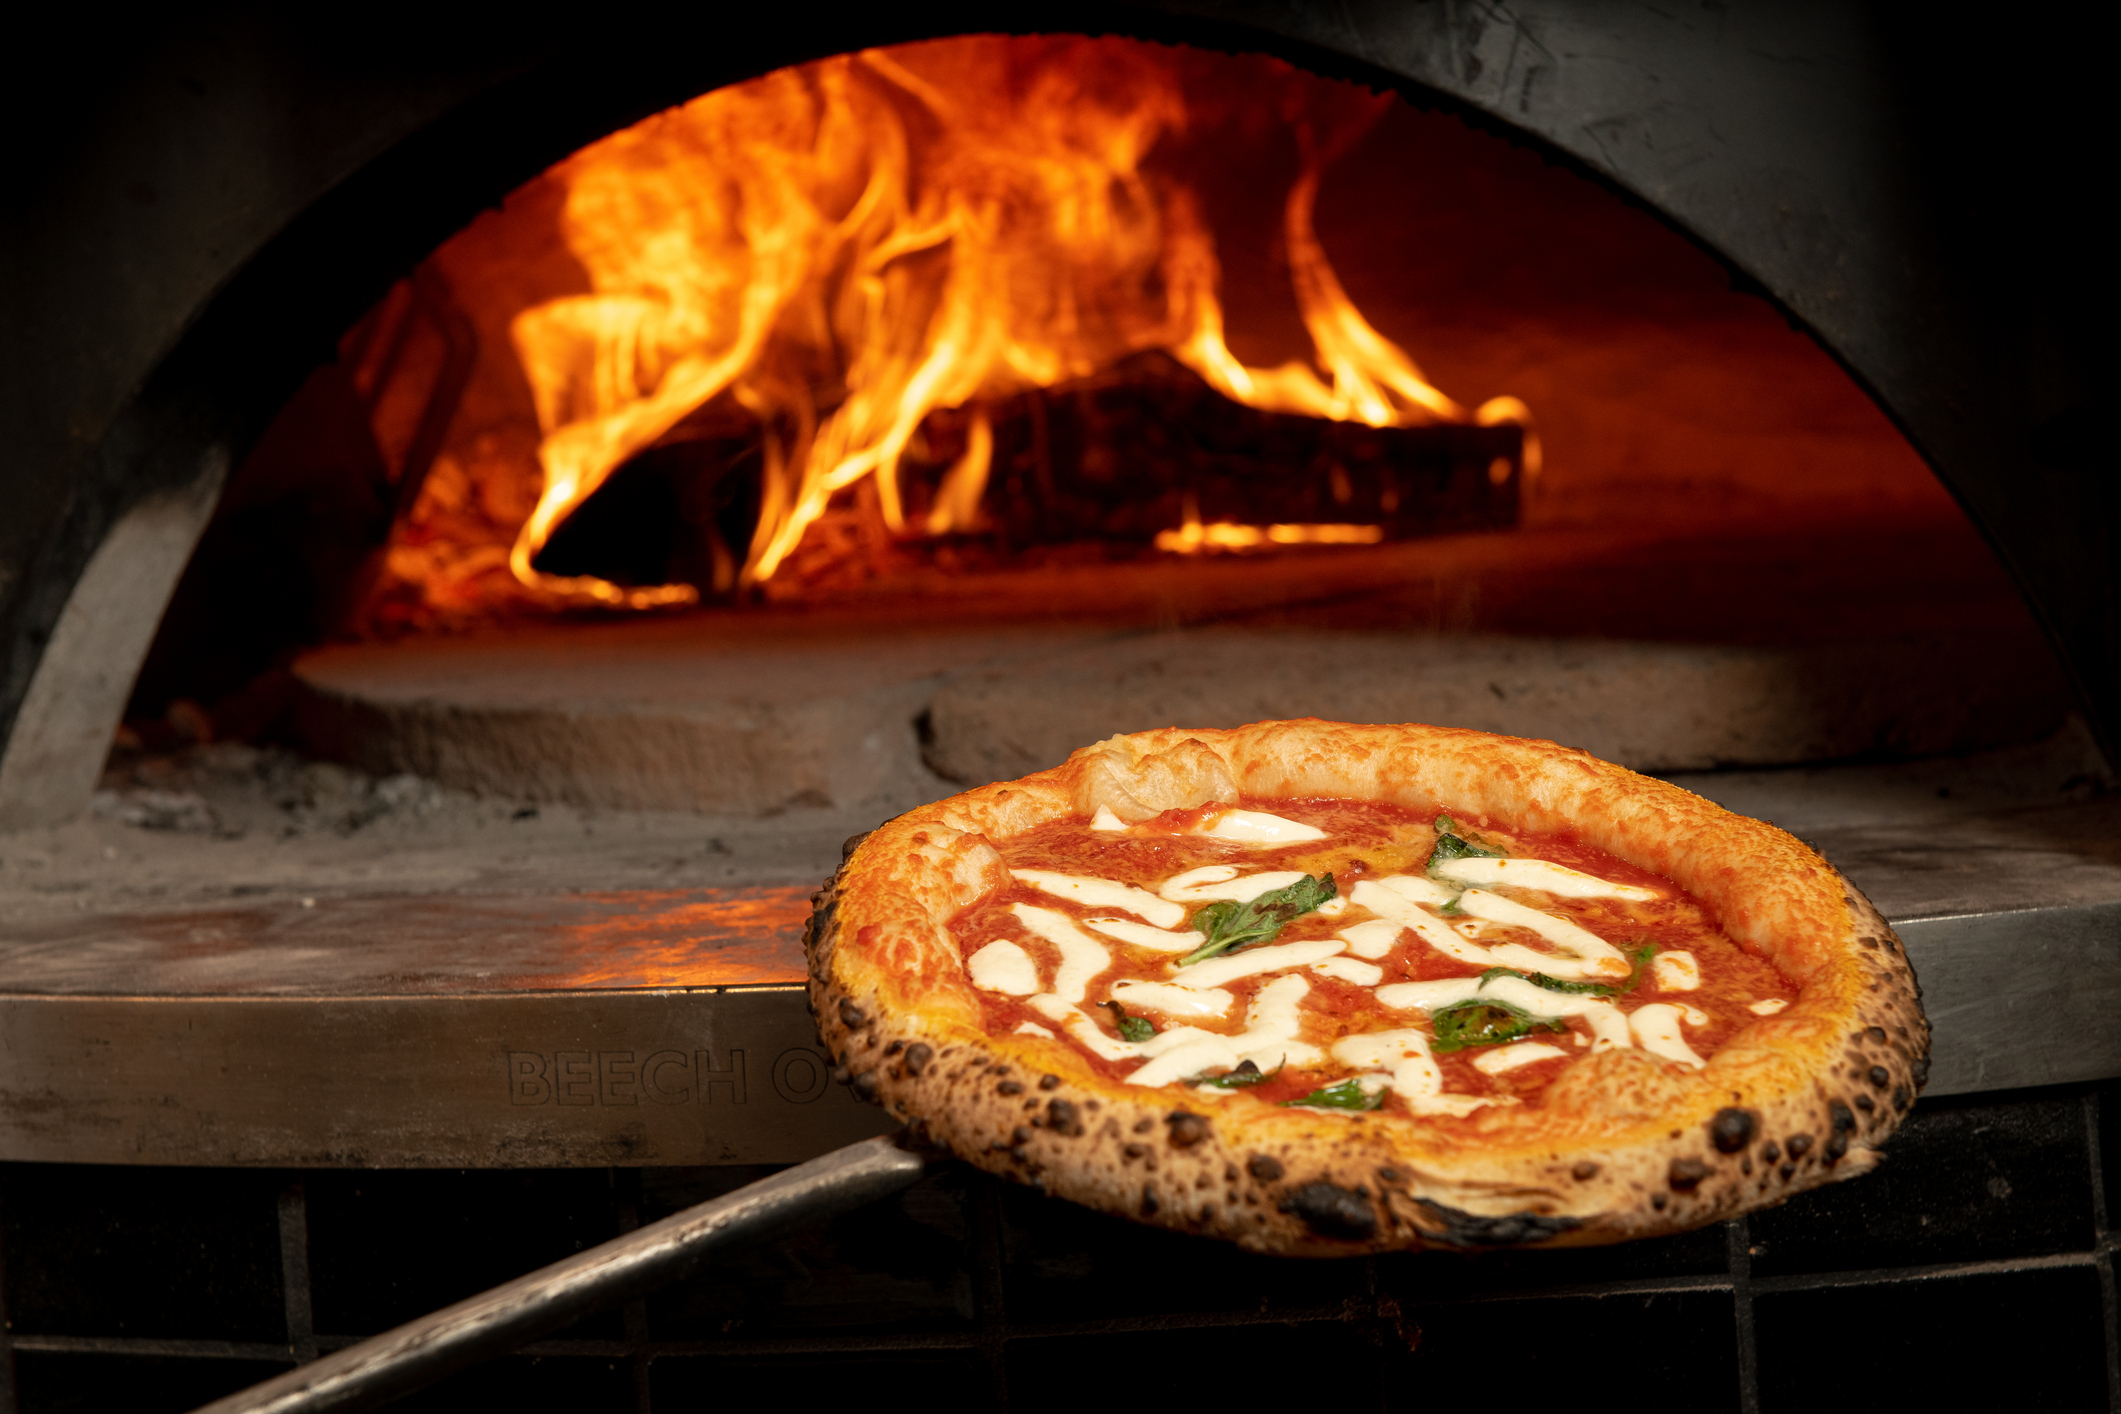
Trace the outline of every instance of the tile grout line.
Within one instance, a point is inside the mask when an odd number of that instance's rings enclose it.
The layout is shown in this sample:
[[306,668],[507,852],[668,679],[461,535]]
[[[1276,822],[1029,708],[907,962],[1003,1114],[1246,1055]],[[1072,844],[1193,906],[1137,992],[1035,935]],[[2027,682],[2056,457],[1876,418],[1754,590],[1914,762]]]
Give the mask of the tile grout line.
[[985,1174],[974,1174],[967,1197],[969,1213],[978,1348],[987,1367],[990,1391],[998,1414],[1007,1414],[1009,1399],[1006,1348],[1010,1332],[1007,1326],[999,1183]]
[[1750,1232],[1748,1219],[1741,1215],[1726,1224],[1727,1259],[1733,1301],[1734,1335],[1736,1351],[1740,1414],[1759,1414],[1760,1406],[1758,1358],[1752,1296]]
[[298,1364],[314,1361],[319,1354],[314,1329],[314,1302],[311,1280],[305,1186],[297,1177],[281,1188],[276,1202],[283,1289],[283,1308],[289,1352]]
[[[651,1356],[648,1350],[650,1336],[646,1295],[628,1301],[620,1310],[634,1393],[635,1414],[652,1414]],[[616,1193],[615,1218],[619,1236],[633,1232],[639,1228],[642,1186],[640,1169],[616,1169],[609,1170]]]
[[2109,1409],[2121,1414],[2121,1298],[2117,1298],[2116,1277],[2105,1182],[2101,1129],[2102,1116],[2101,1092],[2095,1088],[2086,1094],[2083,1101],[2091,1192],[2095,1250],[2095,1267],[2099,1281],[2103,1320]]
[[[7,1264],[4,1244],[0,1244],[0,1414],[17,1414],[17,1396],[15,1372],[15,1355],[11,1316],[7,1308],[6,1295]],[[0,1218],[4,1218],[4,1212],[0,1212]],[[4,1230],[4,1224],[0,1224],[0,1230]]]

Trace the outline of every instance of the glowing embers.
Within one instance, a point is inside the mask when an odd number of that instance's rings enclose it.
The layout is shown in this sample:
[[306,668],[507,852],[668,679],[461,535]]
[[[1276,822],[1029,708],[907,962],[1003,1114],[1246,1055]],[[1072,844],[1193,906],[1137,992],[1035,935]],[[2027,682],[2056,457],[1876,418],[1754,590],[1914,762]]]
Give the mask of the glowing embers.
[[[1312,228],[1313,203],[1330,154],[1390,100],[1343,96],[1336,118],[1287,111],[1304,156],[1280,221],[1291,292],[1312,358],[1250,368],[1226,344],[1215,242],[1187,178],[1148,159],[1190,120],[1187,86],[1159,50],[1123,41],[978,37],[833,58],[715,92],[590,146],[540,180],[559,205],[550,231],[587,287],[531,299],[507,319],[508,339],[536,409],[539,489],[505,554],[512,576],[539,602],[644,605],[760,586],[856,539],[873,566],[899,548],[922,559],[937,540],[980,535],[1005,550],[1092,538],[1148,546],[1158,532],[1183,528],[1179,499],[1191,489],[1208,524],[1384,525],[1384,537],[1441,527],[1384,503],[1415,506],[1414,482],[1375,491],[1376,515],[1216,509],[1214,486],[1163,485],[1124,440],[1077,464],[1086,476],[1128,483],[1128,493],[1072,507],[1066,457],[1025,455],[1009,426],[1012,400],[1097,379],[1142,354],[1158,354],[1210,396],[1256,412],[1373,431],[1444,428],[1508,433],[1510,464],[1537,467],[1523,405],[1503,397],[1469,409],[1442,393],[1353,307]],[[685,583],[622,585],[556,550],[560,529],[642,453],[688,441],[685,423],[703,413],[749,423],[745,492],[687,519],[702,527],[704,566]],[[1361,479],[1345,456],[1337,477],[1312,448],[1293,458],[1252,457],[1306,494]],[[1124,527],[1069,530],[1068,516],[1110,522],[1118,504]]]
[[1158,533],[1154,543],[1158,550],[1181,554],[1246,550],[1295,545],[1362,545],[1379,543],[1385,537],[1382,526],[1354,524],[1278,524],[1263,526],[1219,522],[1211,525],[1201,523],[1195,515],[1177,529]]

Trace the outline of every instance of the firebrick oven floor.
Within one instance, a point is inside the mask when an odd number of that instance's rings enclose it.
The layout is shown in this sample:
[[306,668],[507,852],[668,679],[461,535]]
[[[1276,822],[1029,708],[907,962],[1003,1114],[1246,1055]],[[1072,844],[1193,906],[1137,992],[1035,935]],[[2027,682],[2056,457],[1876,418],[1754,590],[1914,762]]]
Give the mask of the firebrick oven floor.
[[471,634],[323,647],[294,662],[296,732],[313,753],[382,775],[409,772],[466,790],[595,808],[697,808],[748,816],[830,805],[896,814],[947,786],[1021,777],[1113,732],[1167,725],[1223,726],[1303,715],[1364,722],[1430,721],[1560,741],[1646,772],[1955,754],[2040,739],[2063,719],[2066,697],[2046,648],[1986,553],[1957,526],[1860,537],[1818,527],[1710,535],[1635,525],[1444,536],[1363,550],[1200,564],[1063,565],[964,580],[925,580],[825,604],[706,610],[667,618],[516,625]]

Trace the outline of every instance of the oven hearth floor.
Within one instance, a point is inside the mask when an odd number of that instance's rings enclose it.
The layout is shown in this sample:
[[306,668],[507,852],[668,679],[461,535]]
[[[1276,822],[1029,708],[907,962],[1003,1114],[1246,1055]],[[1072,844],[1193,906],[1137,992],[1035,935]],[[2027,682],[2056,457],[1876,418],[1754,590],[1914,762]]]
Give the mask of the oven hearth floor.
[[[0,1158],[88,1162],[431,1167],[790,1162],[883,1128],[882,1116],[829,1085],[803,1003],[800,935],[809,893],[838,861],[841,841],[876,819],[813,809],[761,820],[571,808],[476,797],[407,776],[376,780],[281,753],[223,746],[135,762],[108,780],[93,819],[0,840]],[[1975,1091],[2121,1076],[2121,1039],[2105,1021],[2121,1008],[2121,803],[2080,726],[2045,743],[1949,760],[1677,775],[1680,784],[1795,831],[1845,870],[1903,931],[1938,1031],[1932,1094]]]
[[1204,728],[1302,716],[1361,722],[1429,721],[1565,742],[1635,769],[1659,772],[1844,759],[1955,754],[2041,738],[2063,719],[2065,695],[2045,646],[1983,550],[1951,527],[1897,536],[1818,527],[1683,537],[1656,525],[1445,536],[1362,551],[1208,563],[1075,566],[901,587],[907,598],[712,609],[664,618],[542,623],[461,635],[326,646],[296,661],[295,729],[313,753],[383,775],[407,771],[467,790],[601,809],[693,809],[752,816],[831,805],[889,815],[971,782],[1010,779],[1058,764],[1075,748],[1108,735],[1180,722]]

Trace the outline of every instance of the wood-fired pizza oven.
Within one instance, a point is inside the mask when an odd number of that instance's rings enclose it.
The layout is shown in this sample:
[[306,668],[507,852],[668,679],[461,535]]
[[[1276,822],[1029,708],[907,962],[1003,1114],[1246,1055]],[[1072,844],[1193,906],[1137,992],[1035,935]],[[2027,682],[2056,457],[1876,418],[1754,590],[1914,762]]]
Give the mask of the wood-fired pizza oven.
[[[14,1408],[56,1408],[87,1387],[190,1405],[883,1123],[830,1087],[794,985],[804,897],[846,834],[963,785],[1035,771],[1111,731],[1298,715],[1448,722],[1578,744],[1802,832],[1870,891],[1907,937],[1939,1024],[1938,1081],[1881,1177],[1711,1232],[1602,1254],[1296,1268],[1144,1235],[957,1177],[480,1372],[456,1397],[650,1409],[814,1378],[920,1380],[948,1399],[1043,1409],[1056,1355],[1129,1403],[1234,1355],[1332,1363],[1393,1407],[1478,1342],[1491,1312],[1631,1342],[1648,1319],[1667,1381],[1768,1410],[1821,1386],[1820,1344],[1903,1355],[1835,1357],[1839,1388],[1945,1392],[2029,1378],[2053,1407],[2121,1402],[2109,1208],[2121,883],[2109,765],[2121,749],[2121,522],[2093,411],[2105,366],[2085,168],[2098,147],[2085,60],[2070,46],[1883,6],[1443,4],[927,6],[288,16],[206,7],[110,27],[69,18],[15,85],[4,402],[10,512],[0,522],[0,1233]],[[2035,1375],[1965,1354],[2014,1348],[1974,1308],[2047,1351]]]

